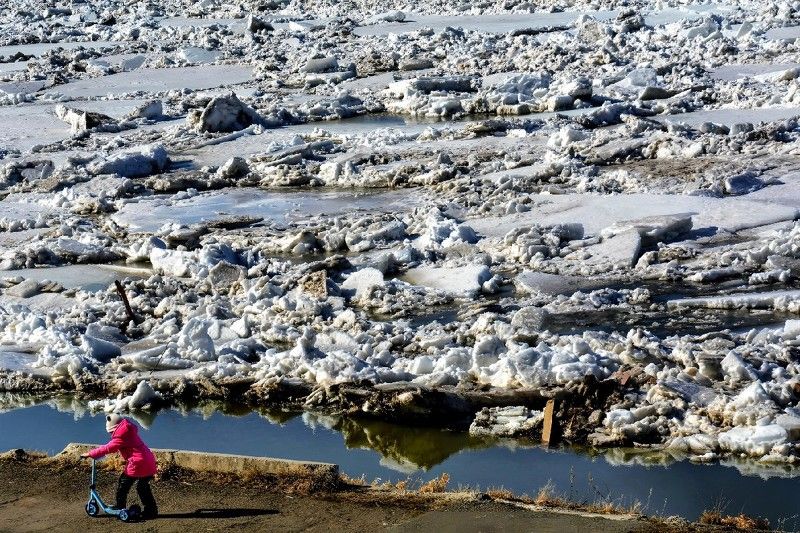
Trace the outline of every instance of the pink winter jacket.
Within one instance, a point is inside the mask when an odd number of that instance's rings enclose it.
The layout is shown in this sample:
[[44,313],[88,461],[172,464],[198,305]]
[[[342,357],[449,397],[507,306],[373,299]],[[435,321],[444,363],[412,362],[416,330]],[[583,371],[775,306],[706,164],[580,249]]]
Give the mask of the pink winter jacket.
[[138,435],[138,428],[127,419],[123,419],[111,435],[111,439],[107,444],[91,450],[86,454],[96,459],[118,451],[126,463],[124,473],[131,477],[147,477],[155,475],[157,470],[157,463],[154,455]]

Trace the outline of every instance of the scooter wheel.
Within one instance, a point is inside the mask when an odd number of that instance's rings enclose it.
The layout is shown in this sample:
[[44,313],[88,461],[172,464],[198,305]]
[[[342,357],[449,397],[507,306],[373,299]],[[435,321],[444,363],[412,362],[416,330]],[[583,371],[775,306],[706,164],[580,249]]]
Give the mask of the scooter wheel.
[[91,517],[95,517],[99,514],[99,510],[97,506],[94,502],[88,502],[85,507],[86,514]]
[[124,509],[123,509],[119,511],[118,515],[118,519],[124,522],[128,522],[130,518],[128,511]]

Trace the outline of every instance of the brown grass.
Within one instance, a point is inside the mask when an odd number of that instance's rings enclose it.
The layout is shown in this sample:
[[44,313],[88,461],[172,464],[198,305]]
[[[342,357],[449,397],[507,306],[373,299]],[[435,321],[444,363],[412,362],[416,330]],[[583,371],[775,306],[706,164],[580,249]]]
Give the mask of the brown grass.
[[386,481],[380,482],[380,480],[376,480],[369,485],[361,485],[367,487],[375,487],[385,491],[404,493],[408,491],[409,480],[404,480],[393,482],[388,480]]
[[5,460],[25,462],[35,461],[49,457],[44,453],[19,449],[14,449],[6,452],[0,453],[0,460]]
[[496,500],[510,500],[514,498],[514,494],[510,490],[502,488],[495,488],[489,489],[486,493],[491,499]]
[[703,512],[699,520],[701,524],[722,526],[739,530],[747,531],[758,530],[770,530],[770,525],[768,520],[761,518],[755,518],[742,514],[731,516],[722,514],[719,510],[708,510]]
[[277,475],[260,473],[255,470],[248,470],[239,474],[200,471],[181,468],[171,464],[166,464],[159,472],[160,478],[172,480],[187,484],[192,484],[201,482],[220,485],[225,484],[239,484],[283,492],[289,494],[306,495],[336,492],[344,486],[340,478],[332,478],[325,473],[306,467],[300,467],[288,473]]
[[571,505],[571,503],[555,494],[555,488],[551,480],[547,482],[539,491],[533,501],[537,505],[551,507],[567,507]]
[[639,502],[635,502],[629,506],[624,506],[609,500],[602,501],[589,504],[584,507],[587,511],[599,514],[632,514],[637,515],[642,513],[642,506]]
[[443,473],[439,478],[435,478],[423,484],[419,487],[418,492],[424,494],[437,493],[441,493],[445,492],[450,478],[449,474]]
[[353,478],[345,473],[339,473],[339,479],[341,484],[347,486],[358,486],[360,487],[367,486],[365,474],[357,478]]
[[591,503],[581,503],[570,500],[556,494],[552,481],[548,481],[548,483],[541,488],[535,497],[531,498],[526,496],[518,497],[512,496],[506,499],[519,501],[523,503],[533,504],[538,506],[562,509],[576,510],[598,514],[621,515],[626,514],[637,515],[642,514],[642,504],[637,501],[628,506],[625,506],[609,499],[605,499]]

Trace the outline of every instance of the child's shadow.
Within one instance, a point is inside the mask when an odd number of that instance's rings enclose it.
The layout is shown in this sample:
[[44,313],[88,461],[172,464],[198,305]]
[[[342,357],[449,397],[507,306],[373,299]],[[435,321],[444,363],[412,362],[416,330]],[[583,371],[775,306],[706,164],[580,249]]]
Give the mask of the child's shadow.
[[192,512],[182,513],[159,513],[158,519],[215,519],[234,518],[278,514],[280,511],[269,509],[237,508],[225,508],[223,509],[198,509]]

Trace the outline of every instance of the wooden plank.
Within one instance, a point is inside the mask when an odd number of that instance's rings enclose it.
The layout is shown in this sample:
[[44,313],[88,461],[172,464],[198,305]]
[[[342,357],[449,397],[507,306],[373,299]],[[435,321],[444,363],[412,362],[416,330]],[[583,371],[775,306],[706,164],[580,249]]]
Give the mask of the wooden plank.
[[135,325],[136,323],[134,314],[130,304],[126,293],[122,285],[119,280],[115,280],[115,286],[118,293],[120,297],[123,302],[129,321]]
[[555,409],[555,399],[551,399],[547,401],[544,411],[544,422],[542,434],[542,443],[547,446],[550,446],[556,443],[557,439],[557,422],[554,415]]

